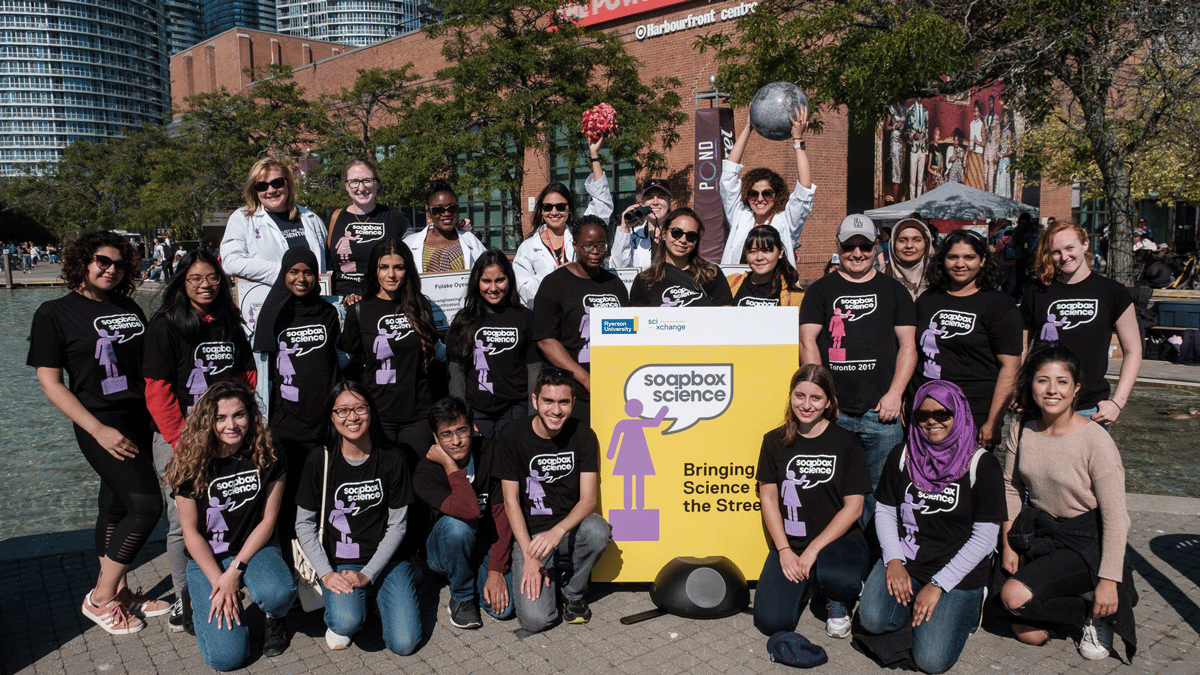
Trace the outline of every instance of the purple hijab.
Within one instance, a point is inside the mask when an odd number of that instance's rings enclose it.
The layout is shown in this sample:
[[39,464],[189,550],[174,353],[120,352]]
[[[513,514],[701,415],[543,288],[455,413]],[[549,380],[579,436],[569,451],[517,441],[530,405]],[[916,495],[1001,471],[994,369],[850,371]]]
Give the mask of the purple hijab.
[[940,493],[949,484],[961,478],[967,471],[978,445],[976,428],[965,396],[959,386],[944,380],[932,380],[921,386],[914,397],[914,411],[928,398],[932,398],[953,413],[953,425],[947,438],[939,442],[931,442],[914,419],[908,430],[908,459],[906,463],[913,482],[919,490],[929,493]]

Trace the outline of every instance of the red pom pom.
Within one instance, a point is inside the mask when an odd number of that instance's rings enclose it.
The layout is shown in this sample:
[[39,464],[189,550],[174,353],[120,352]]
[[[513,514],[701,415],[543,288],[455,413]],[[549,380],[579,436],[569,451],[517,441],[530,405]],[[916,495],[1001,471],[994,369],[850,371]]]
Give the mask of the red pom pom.
[[582,129],[593,142],[607,134],[614,132],[618,127],[615,117],[615,110],[608,103],[602,103],[584,112],[581,122]]

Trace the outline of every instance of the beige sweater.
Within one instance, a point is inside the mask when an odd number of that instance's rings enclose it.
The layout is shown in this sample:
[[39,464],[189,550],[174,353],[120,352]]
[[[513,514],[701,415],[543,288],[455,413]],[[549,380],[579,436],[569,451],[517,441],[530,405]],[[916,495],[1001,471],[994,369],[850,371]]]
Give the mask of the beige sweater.
[[1023,494],[1027,488],[1031,505],[1059,518],[1071,518],[1099,507],[1102,530],[1100,577],[1118,582],[1122,579],[1127,534],[1130,526],[1125,497],[1125,474],[1118,449],[1108,433],[1098,424],[1090,423],[1077,431],[1062,437],[1051,437],[1039,431],[1037,420],[1030,420],[1019,428],[1015,422],[1009,433],[1004,475],[1009,519],[1015,519],[1021,510]]

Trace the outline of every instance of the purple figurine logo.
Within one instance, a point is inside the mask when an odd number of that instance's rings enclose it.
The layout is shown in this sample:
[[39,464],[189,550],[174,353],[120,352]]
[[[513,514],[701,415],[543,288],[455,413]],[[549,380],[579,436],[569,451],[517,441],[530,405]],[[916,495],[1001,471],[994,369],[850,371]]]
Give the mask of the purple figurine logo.
[[227,498],[223,505],[218,497],[210,497],[209,506],[206,510],[206,529],[209,534],[209,544],[214,554],[226,553],[231,543],[225,540],[225,536],[229,529],[227,522],[221,512],[228,510],[233,501]]
[[379,365],[375,373],[375,378],[378,385],[394,384],[396,380],[396,372],[393,368],[392,360],[394,356],[393,345],[414,332],[406,314],[394,314],[381,317],[377,325],[377,333],[372,348]]
[[922,334],[920,340],[920,346],[926,357],[923,372],[924,377],[932,379],[940,379],[941,375],[941,366],[936,363],[936,357],[940,353],[937,343],[937,337],[945,334],[945,331],[939,328],[936,321],[930,321],[929,327]]
[[785,466],[785,477],[779,484],[780,497],[783,507],[785,533],[792,537],[807,537],[807,531],[800,491],[813,489],[817,486],[830,481],[835,476],[837,459],[836,455],[815,455],[803,454],[792,457]]
[[[234,368],[235,345],[231,342],[205,342],[198,344],[193,353],[193,366],[185,383],[188,393],[192,397],[193,401],[199,398],[208,388],[211,383],[210,377]],[[188,414],[191,410],[190,404],[187,409]]]
[[857,296],[840,296],[832,304],[833,313],[827,326],[831,340],[831,345],[828,351],[828,358],[831,363],[846,361],[846,349],[843,341],[847,334],[847,323],[857,321],[873,313],[877,307],[877,300],[874,294]]
[[915,517],[917,512],[927,515],[953,511],[957,507],[959,499],[959,483],[950,484],[941,493],[928,493],[920,490],[910,483],[905,490],[904,502],[900,506],[900,523],[905,532],[900,543],[902,552],[908,560],[914,560],[919,547],[915,536],[919,530]]
[[334,553],[335,558],[343,560],[352,560],[360,558],[360,545],[351,538],[353,531],[351,519],[382,503],[383,499],[382,480],[377,478],[372,480],[341,484],[335,488],[333,495],[334,501],[327,519],[330,524],[339,534]]
[[102,393],[108,395],[128,390],[128,382],[126,377],[120,373],[120,366],[114,345],[125,343],[144,332],[144,325],[136,313],[103,316],[94,320],[93,325],[97,333],[94,357],[105,374],[101,382]]
[[806,523],[799,518],[799,510],[802,505],[799,495],[798,486],[804,484],[807,479],[807,475],[802,475],[797,481],[795,471],[787,470],[786,478],[781,485],[781,499],[786,510],[784,516],[784,523],[785,533],[789,536],[806,537]]
[[341,237],[337,239],[334,248],[334,252],[338,259],[338,269],[344,274],[352,274],[357,272],[357,267],[353,257],[355,249],[367,252],[371,244],[383,238],[385,231],[384,224],[375,222],[353,222],[347,224]]
[[1057,329],[1067,324],[1067,320],[1061,320],[1053,313],[1048,313],[1045,322],[1042,327],[1039,336],[1039,340],[1044,341],[1055,341],[1059,340],[1059,334]]
[[646,436],[646,429],[659,427],[667,417],[668,407],[663,405],[653,419],[645,419],[641,417],[644,407],[640,399],[631,399],[625,403],[625,413],[629,418],[616,422],[605,458],[615,460],[613,476],[624,476],[624,509],[609,509],[609,521],[612,525],[614,541],[659,541],[659,509],[645,509],[645,477],[656,475]]
[[483,327],[476,332],[472,366],[475,371],[477,385],[480,391],[494,394],[494,385],[490,379],[490,365],[487,357],[497,355],[515,348],[519,341],[519,332],[517,328],[503,327]]
[[286,329],[278,335],[279,350],[276,356],[276,372],[280,382],[280,397],[293,403],[299,401],[299,389],[294,383],[294,376],[298,372],[294,361],[325,346],[327,342],[327,331],[324,325],[317,324]]
[[920,346],[926,357],[922,373],[924,377],[931,379],[941,379],[941,366],[936,363],[936,358],[941,352],[938,342],[944,343],[956,337],[972,333],[976,325],[976,317],[974,313],[945,309],[935,312],[931,318],[929,328],[922,333],[920,340]]
[[535,455],[529,462],[529,476],[525,479],[526,487],[526,497],[529,504],[529,515],[533,516],[546,515],[553,515],[553,509],[546,504],[546,485],[557,481],[573,473],[574,469],[574,452],[564,452],[563,453]]
[[617,308],[622,307],[619,298],[612,294],[589,294],[584,297],[582,301],[583,315],[580,322],[579,333],[584,343],[578,354],[577,362],[581,364],[590,363],[591,309],[599,307],[608,308]]
[[215,555],[229,551],[230,543],[226,539],[229,528],[226,518],[228,514],[235,512],[247,504],[253,503],[262,488],[258,470],[250,470],[212,480],[208,487],[208,506],[205,510],[205,527],[210,547]]

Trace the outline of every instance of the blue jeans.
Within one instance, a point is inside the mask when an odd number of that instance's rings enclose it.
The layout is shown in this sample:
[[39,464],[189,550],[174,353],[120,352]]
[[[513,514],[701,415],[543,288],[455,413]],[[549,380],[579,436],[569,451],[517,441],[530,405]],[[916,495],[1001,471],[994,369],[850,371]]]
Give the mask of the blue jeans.
[[[380,614],[384,644],[391,651],[404,657],[415,652],[421,640],[422,626],[411,562],[404,560],[388,563],[369,587],[355,589],[352,593],[333,593],[322,586],[325,609],[324,618],[327,627],[335,634],[348,637],[359,631],[366,622],[368,610],[368,597],[373,594]],[[364,565],[336,565],[335,571],[340,572],[348,570],[361,571]]]
[[528,403],[524,400],[515,404],[509,408],[497,414],[487,414],[477,410],[473,410],[474,423],[480,435],[487,438],[498,438],[500,432],[508,423],[529,416]]
[[[447,578],[451,597],[458,602],[478,601],[480,607],[495,619],[510,619],[515,611],[511,570],[504,575],[510,603],[498,613],[484,597],[483,590],[487,580],[490,550],[476,551],[476,540],[477,524],[443,515],[433,527],[426,542],[427,564],[431,570]],[[476,563],[482,557],[482,562]]]
[[[912,658],[922,671],[932,674],[942,673],[950,669],[957,661],[971,632],[979,622],[984,591],[983,587],[970,590],[955,589],[943,594],[933,610],[931,617],[913,630]],[[872,634],[889,633],[900,629],[911,622],[911,605],[902,605],[888,593],[886,581],[886,565],[879,560],[872,570],[864,588],[858,613],[863,629]],[[912,578],[913,599],[925,585]]]
[[[193,606],[194,625],[200,653],[207,664],[217,671],[230,671],[240,668],[249,657],[249,632],[243,611],[241,618],[242,624],[218,628],[217,622],[207,620],[211,609],[210,597],[212,586],[207,577],[196,562],[189,557],[186,568],[187,582]],[[296,599],[296,587],[291,573],[282,558],[278,544],[272,541],[263,546],[250,560],[242,577],[242,583],[254,601],[269,618],[284,618]],[[233,552],[216,558],[222,570],[227,569],[238,552]]]
[[[856,434],[864,447],[866,459],[871,478],[872,490],[877,488],[887,458],[893,448],[904,440],[904,430],[898,419],[888,423],[882,423],[877,412],[869,410],[856,417],[841,411],[835,423]],[[867,531],[875,511],[875,498],[873,492],[866,495],[862,514],[859,520],[860,525]]]
[[768,637],[779,631],[794,631],[802,614],[804,598],[813,582],[823,590],[827,598],[846,604],[852,603],[858,599],[868,564],[868,544],[862,536],[845,535],[825,546],[818,554],[807,580],[794,583],[785,577],[781,568],[779,552],[773,549],[769,552],[759,579],[754,599],[754,626]]

